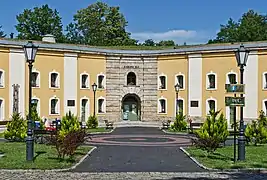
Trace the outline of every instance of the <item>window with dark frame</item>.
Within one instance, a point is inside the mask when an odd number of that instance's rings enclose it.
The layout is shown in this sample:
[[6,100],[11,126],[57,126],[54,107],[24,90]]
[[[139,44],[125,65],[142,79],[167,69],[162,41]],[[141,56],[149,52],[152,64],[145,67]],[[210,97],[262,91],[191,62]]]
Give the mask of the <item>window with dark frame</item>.
[[165,99],[161,99],[160,102],[160,113],[166,113],[166,100]]
[[52,99],[51,102],[51,114],[58,114],[57,109],[56,110],[58,101],[57,99]]
[[229,83],[232,84],[237,84],[236,78],[236,74],[228,74]]
[[198,101],[190,101],[190,107],[198,107]]
[[177,77],[177,81],[180,86],[180,88],[182,88],[183,90],[184,86],[184,79],[183,75],[178,75]]
[[57,88],[58,86],[57,82],[58,74],[56,73],[51,73],[51,87]]
[[136,85],[136,74],[133,72],[129,72],[127,75],[127,85]]
[[75,106],[75,100],[67,100],[67,106],[69,106],[70,107]]
[[267,89],[267,73],[265,73],[264,76],[264,89]]
[[39,73],[37,72],[32,72],[32,78],[31,76],[32,80],[32,87],[39,87],[38,80]]
[[215,82],[216,84],[215,79],[215,75],[213,74],[209,74],[208,76],[209,86],[208,84],[208,89],[215,89]]
[[103,89],[104,87],[104,75],[99,75],[98,78],[98,87],[99,89]]
[[210,112],[211,111],[215,111],[215,101],[214,100],[210,100],[208,101],[209,107]]
[[162,89],[166,89],[166,78],[167,77],[163,76],[158,77],[160,78],[160,87],[158,88]]
[[99,99],[98,102],[98,113],[104,113],[104,106],[103,108],[104,104],[104,99]]
[[4,80],[3,73],[4,72],[0,71],[0,87],[3,87],[4,86],[3,82]]
[[81,87],[84,88],[88,88],[88,75],[84,74],[82,76],[82,82]]

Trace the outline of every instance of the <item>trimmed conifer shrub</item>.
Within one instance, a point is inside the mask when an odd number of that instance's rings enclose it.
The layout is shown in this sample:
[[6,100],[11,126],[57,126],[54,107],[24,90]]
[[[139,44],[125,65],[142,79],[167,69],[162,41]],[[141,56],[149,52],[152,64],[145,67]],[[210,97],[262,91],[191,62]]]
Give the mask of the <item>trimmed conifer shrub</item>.
[[6,139],[12,141],[24,141],[27,135],[27,121],[21,117],[22,116],[18,113],[14,113],[12,116],[11,121],[7,123],[7,129],[4,133],[5,140]]
[[194,142],[195,146],[204,150],[208,152],[209,153],[214,153],[221,143],[225,142],[229,133],[227,127],[227,121],[223,114],[218,111],[210,111],[210,115],[208,115],[202,127],[198,130],[196,130],[196,134],[197,138]]

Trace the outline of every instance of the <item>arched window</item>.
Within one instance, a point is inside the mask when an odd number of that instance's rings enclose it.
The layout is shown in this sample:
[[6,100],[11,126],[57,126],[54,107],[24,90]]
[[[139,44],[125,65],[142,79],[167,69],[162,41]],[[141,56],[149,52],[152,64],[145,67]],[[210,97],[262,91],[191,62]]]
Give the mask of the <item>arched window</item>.
[[136,76],[134,72],[129,72],[127,76],[127,85],[136,85]]

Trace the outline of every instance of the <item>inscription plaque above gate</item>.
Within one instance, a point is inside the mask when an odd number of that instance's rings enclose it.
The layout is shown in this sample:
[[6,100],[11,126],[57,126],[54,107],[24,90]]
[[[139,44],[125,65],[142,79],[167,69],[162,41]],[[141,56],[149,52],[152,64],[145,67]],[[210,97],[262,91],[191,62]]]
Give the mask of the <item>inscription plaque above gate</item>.
[[122,68],[129,69],[138,69],[140,67],[138,66],[125,66]]

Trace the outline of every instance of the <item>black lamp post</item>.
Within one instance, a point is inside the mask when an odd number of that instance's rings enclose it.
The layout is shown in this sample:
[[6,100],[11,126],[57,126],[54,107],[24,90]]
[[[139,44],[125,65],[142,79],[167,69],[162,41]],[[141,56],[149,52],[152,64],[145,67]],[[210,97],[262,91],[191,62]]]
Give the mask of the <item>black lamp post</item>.
[[174,87],[176,92],[176,117],[178,114],[178,95],[180,88],[180,86],[178,82]]
[[94,117],[96,113],[95,110],[95,96],[97,88],[97,86],[95,82],[92,86],[92,87],[94,94]]
[[[246,49],[245,48],[243,44],[242,43],[237,51],[235,51],[235,54],[238,66],[240,67],[240,84],[243,84],[243,82],[244,76],[243,78],[244,72],[244,66],[246,66],[247,61],[249,53],[250,52]],[[240,110],[240,126],[238,142],[238,160],[242,161],[245,160],[245,144],[244,127],[243,112],[243,108],[241,105]],[[243,94],[239,95],[242,97],[243,97]]]
[[36,46],[30,41],[25,45],[23,47],[25,55],[26,62],[28,63],[29,71],[29,107],[28,122],[28,126],[26,142],[26,160],[28,161],[32,161],[34,156],[34,149],[33,136],[32,127],[33,123],[31,118],[32,96],[32,71],[33,63],[34,63],[38,48],[38,46]]

